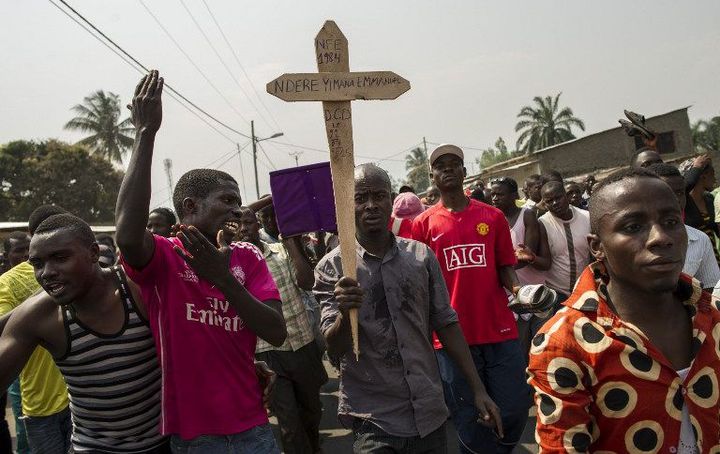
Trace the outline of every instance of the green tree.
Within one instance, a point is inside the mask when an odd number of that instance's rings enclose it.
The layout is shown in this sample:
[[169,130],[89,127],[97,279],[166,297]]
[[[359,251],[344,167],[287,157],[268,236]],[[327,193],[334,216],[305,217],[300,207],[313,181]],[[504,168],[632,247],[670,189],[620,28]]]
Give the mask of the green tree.
[[422,148],[414,148],[405,158],[406,163],[405,166],[407,171],[406,184],[412,186],[416,191],[421,192],[425,191],[430,185],[428,157],[426,151]]
[[576,127],[583,131],[585,130],[584,122],[575,116],[571,108],[567,107],[560,108],[559,99],[562,93],[558,93],[555,97],[547,96],[543,98],[539,96],[533,97],[534,105],[524,106],[517,116],[520,120],[515,127],[515,131],[521,133],[517,140],[516,147],[526,153],[530,153],[537,150],[570,140],[575,138],[571,128]]
[[112,164],[98,156],[92,155],[82,146],[68,144],[54,140],[41,142],[15,141],[0,146],[0,211],[5,221],[25,221],[33,210],[41,204],[56,204],[61,206],[90,223],[112,224],[114,220],[114,209],[123,173],[114,168]]
[[509,152],[506,144],[503,138],[499,137],[496,141],[494,147],[483,150],[480,157],[476,159],[476,163],[481,170],[497,163],[505,161],[512,158],[517,152]]
[[69,130],[78,130],[82,132],[91,134],[81,140],[76,144],[86,146],[92,153],[97,154],[111,162],[121,163],[123,155],[132,147],[134,128],[129,117],[120,122],[121,110],[121,104],[119,96],[110,92],[106,93],[102,90],[98,90],[89,96],[85,97],[82,104],[78,104],[70,109],[78,115],[70,120],[64,127]]
[[708,120],[699,120],[692,125],[692,138],[696,151],[704,153],[711,151],[720,151],[720,116],[716,116]]

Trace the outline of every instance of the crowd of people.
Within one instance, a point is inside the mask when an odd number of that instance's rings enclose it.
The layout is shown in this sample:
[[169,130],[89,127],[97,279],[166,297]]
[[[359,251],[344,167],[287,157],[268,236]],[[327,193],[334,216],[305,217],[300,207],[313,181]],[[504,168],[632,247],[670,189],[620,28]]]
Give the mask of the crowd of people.
[[[316,232],[286,238],[279,232],[271,195],[244,205],[236,180],[220,170],[196,169],[183,174],[173,191],[173,208],[149,209],[154,142],[161,125],[163,80],[155,70],[140,80],[130,107],[137,137],[117,201],[115,235],[94,235],[86,222],[56,205],[41,205],[29,216],[28,232],[12,232],[3,243],[7,269],[0,277],[0,387],[14,410],[18,453],[293,453],[323,453],[319,427],[323,410],[319,389],[329,380],[323,358],[340,372],[337,419],[353,433],[353,453],[444,453],[454,443],[462,453],[510,453],[518,444],[533,404],[537,407],[536,439],[541,452],[720,452],[720,311],[712,295],[720,280],[714,198],[715,179],[711,160],[705,155],[674,166],[652,149],[640,149],[628,166],[597,182],[592,175],[581,181],[567,181],[557,172],[529,176],[521,183],[503,176],[467,189],[464,150],[446,143],[428,156],[432,187],[419,196],[408,186],[394,194],[388,174],[374,163],[355,169],[356,279],[345,274],[336,235]],[[358,310],[359,358],[354,355],[350,311]],[[0,427],[0,452],[11,452],[7,422]],[[267,413],[276,415],[281,439],[275,441]],[[446,439],[448,420],[454,426],[458,441]]]

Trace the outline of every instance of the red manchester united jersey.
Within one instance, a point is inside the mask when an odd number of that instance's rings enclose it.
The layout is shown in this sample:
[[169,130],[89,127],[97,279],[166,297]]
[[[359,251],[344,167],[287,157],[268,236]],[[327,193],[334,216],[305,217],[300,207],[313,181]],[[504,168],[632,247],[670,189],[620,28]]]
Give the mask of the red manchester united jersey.
[[[413,238],[426,244],[433,250],[439,260],[451,299],[451,304],[458,315],[461,327],[469,345],[492,343],[518,338],[514,317],[507,307],[508,301],[506,293],[499,282],[498,267],[516,264],[509,226],[501,211],[484,203],[470,199],[467,208],[460,212],[450,212],[440,202],[415,218],[413,225]],[[434,347],[442,348],[436,338]]]

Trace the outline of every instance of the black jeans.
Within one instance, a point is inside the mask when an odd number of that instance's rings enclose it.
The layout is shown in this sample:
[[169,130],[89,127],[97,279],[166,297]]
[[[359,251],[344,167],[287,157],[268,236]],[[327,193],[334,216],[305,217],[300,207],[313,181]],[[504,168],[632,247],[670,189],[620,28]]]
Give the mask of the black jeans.
[[446,423],[442,424],[439,428],[424,437],[417,436],[411,437],[401,437],[390,435],[368,420],[356,418],[353,427],[354,442],[353,449],[353,454],[447,454],[447,446]]
[[0,454],[12,454],[12,441],[7,421],[5,419],[5,414],[7,402],[7,394],[3,393],[0,397],[0,411],[2,411],[2,419],[0,419]]
[[319,394],[320,388],[328,379],[317,344],[313,341],[296,351],[279,351],[273,350],[256,354],[258,360],[265,361],[276,374],[277,378],[270,401],[270,408],[277,417],[280,429],[283,451],[287,454],[312,454],[320,450],[319,426],[322,415],[322,407]]
[[72,432],[72,423],[69,407],[66,408],[55,414],[47,416],[37,417],[26,416],[24,422],[29,445],[32,453],[55,454],[66,454],[70,447],[70,440]]

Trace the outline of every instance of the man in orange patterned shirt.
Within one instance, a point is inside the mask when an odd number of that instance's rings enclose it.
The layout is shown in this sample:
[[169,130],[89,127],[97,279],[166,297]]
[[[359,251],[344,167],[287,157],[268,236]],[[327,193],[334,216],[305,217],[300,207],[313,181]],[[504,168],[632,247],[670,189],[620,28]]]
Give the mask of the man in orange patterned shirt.
[[548,321],[533,340],[530,353],[529,383],[535,387],[537,407],[537,438],[541,452],[720,453],[720,438],[718,372],[720,368],[720,312],[708,293],[703,292],[698,282],[682,274],[687,238],[679,205],[670,188],[656,176],[643,169],[631,169],[613,174],[595,188],[590,200],[591,233],[589,240],[591,251],[597,261],[586,268],[564,308]]

